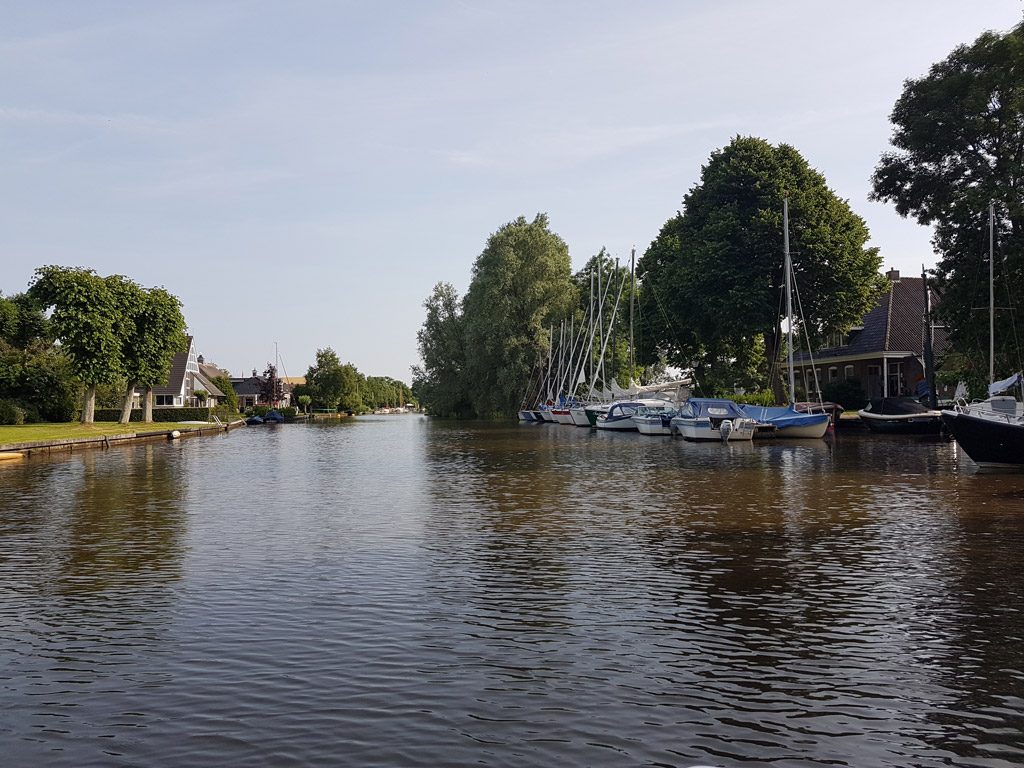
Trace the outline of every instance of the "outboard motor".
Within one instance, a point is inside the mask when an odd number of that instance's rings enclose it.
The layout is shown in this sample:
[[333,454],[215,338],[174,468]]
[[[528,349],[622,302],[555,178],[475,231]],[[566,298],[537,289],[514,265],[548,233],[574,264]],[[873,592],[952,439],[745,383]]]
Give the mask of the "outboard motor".
[[727,442],[733,429],[733,425],[732,420],[726,419],[721,422],[719,426],[721,441]]

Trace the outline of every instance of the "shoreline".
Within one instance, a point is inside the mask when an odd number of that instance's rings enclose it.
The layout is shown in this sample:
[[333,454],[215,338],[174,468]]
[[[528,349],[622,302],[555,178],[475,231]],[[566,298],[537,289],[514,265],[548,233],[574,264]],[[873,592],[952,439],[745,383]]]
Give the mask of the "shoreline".
[[193,428],[181,427],[150,430],[143,432],[131,432],[115,435],[106,435],[0,444],[0,461],[29,457],[35,453],[73,452],[77,449],[107,448],[116,445],[150,442],[160,440],[172,440],[227,432],[245,425],[244,420],[239,419],[225,424],[197,425]]

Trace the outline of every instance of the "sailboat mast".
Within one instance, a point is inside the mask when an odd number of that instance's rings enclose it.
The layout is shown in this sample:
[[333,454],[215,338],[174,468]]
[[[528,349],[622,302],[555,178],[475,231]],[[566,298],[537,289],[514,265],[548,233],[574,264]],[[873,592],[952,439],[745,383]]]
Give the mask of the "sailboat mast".
[[787,338],[789,381],[789,392],[790,402],[795,402],[795,378],[793,348],[793,319],[792,296],[792,270],[789,240],[789,224],[788,197],[783,200],[784,237],[783,241],[784,249],[785,286],[787,315]]
[[593,348],[594,325],[595,321],[594,314],[594,295],[595,275],[592,269],[590,276],[590,299],[588,307],[589,323],[588,333],[590,338],[590,345],[588,351],[590,380],[593,380],[594,371]]
[[630,330],[629,362],[630,368],[630,377],[632,383],[632,376],[635,365],[634,336],[634,310],[635,288],[635,245],[631,251],[630,284],[631,282],[630,307],[630,320],[629,318]]
[[[603,324],[603,313],[604,295],[601,289],[602,284],[603,260],[599,252],[597,261],[598,271],[598,292],[599,296],[598,315],[598,321],[599,345],[603,350],[605,338]],[[597,372],[597,376],[601,378],[602,384],[602,389],[605,389],[604,376],[603,356],[598,359]],[[595,377],[592,381],[596,381]]]
[[995,310],[994,305],[994,202],[990,201],[989,208],[989,261],[990,275],[989,286],[990,318],[989,371],[989,383],[995,382],[994,373],[994,314]]
[[934,353],[934,333],[932,319],[931,293],[925,268],[922,263],[922,282],[924,291],[925,313],[924,317],[925,325],[924,352],[925,378],[928,388],[928,406],[933,409],[937,409],[937,396],[935,386]]

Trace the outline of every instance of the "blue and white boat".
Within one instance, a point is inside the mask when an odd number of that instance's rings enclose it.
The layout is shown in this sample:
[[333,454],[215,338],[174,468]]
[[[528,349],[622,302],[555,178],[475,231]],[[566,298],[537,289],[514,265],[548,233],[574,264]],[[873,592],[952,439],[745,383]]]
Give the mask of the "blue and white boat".
[[671,434],[680,436],[689,441],[751,441],[758,423],[746,415],[734,401],[723,399],[701,398],[691,398],[680,407],[679,414],[671,419]]
[[775,436],[782,438],[823,438],[829,426],[831,416],[827,413],[800,413],[793,405],[772,407],[760,406],[746,404],[739,407],[747,416],[757,421],[771,425],[775,427]]

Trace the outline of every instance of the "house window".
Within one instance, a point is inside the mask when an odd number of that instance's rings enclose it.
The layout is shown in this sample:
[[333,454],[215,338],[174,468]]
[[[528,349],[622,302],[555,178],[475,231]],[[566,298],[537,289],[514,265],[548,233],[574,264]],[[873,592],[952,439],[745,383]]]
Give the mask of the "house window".
[[838,367],[832,365],[828,370],[828,379],[830,382],[838,379]]
[[903,364],[900,362],[894,362],[889,364],[888,368],[887,389],[889,396],[895,396],[905,394],[906,390],[903,372]]
[[845,346],[849,343],[849,337],[847,333],[836,332],[828,335],[826,339],[825,346],[827,348],[835,348]]
[[881,371],[880,366],[876,365],[867,365],[867,376],[880,376]]
[[174,396],[170,395],[155,395],[155,405],[160,406],[174,406]]
[[849,380],[854,378],[854,365],[845,365],[844,368],[844,378]]

